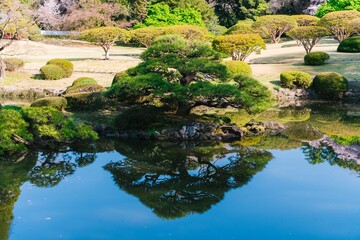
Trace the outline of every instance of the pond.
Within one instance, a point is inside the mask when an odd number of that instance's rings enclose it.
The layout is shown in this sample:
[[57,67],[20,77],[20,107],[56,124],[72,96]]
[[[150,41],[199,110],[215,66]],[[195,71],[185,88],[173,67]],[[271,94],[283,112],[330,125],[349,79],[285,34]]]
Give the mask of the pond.
[[327,104],[273,110],[256,117],[271,119],[289,123],[290,129],[278,136],[258,137],[230,143],[123,141],[109,139],[93,143],[67,147],[58,151],[35,150],[15,159],[16,163],[0,162],[0,239],[141,239],[145,238],[152,239],[360,239],[360,201],[360,167],[355,160],[341,157],[333,147],[324,143],[314,144],[325,133],[331,135],[340,132],[349,136],[359,136],[360,117],[356,106]]

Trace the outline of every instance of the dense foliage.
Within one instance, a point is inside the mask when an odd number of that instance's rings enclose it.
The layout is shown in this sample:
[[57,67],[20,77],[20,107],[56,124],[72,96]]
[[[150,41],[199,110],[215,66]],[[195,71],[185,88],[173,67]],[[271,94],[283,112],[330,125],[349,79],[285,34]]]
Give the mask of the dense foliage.
[[360,37],[351,37],[353,38],[348,38],[341,42],[338,47],[337,50],[339,52],[346,52],[359,53],[360,51]]
[[239,75],[237,74],[250,76],[252,75],[252,71],[251,67],[247,63],[240,61],[224,61],[222,62],[227,68],[227,69],[232,76]]
[[285,71],[287,72],[282,72],[280,75],[280,80],[282,85],[288,88],[301,88],[306,89],[312,84],[312,80],[311,76],[307,73],[298,71]]
[[8,154],[8,155],[24,151],[32,144],[43,145],[49,146],[54,143],[57,144],[64,142],[74,141],[88,139],[96,139],[97,135],[90,126],[82,124],[77,124],[72,120],[66,117],[59,111],[53,108],[47,107],[30,107],[19,110],[5,109],[0,109],[0,155]]
[[45,98],[41,98],[34,101],[31,105],[31,107],[52,107],[56,109],[61,110],[65,109],[67,106],[67,102],[65,98],[61,97],[47,97]]
[[145,47],[150,47],[153,42],[157,37],[165,35],[172,34],[179,35],[189,40],[196,40],[205,41],[209,39],[210,35],[207,29],[203,27],[186,25],[173,25],[175,26],[159,27],[149,27],[136,29],[131,31],[132,41],[136,43]]
[[52,64],[48,64],[40,68],[40,71],[42,75],[45,80],[58,80],[64,77],[65,75],[65,71],[60,67],[56,65]]
[[320,52],[313,52],[308,54],[304,56],[304,61],[305,65],[312,65],[314,66],[321,65],[325,64],[328,59],[330,59],[330,55],[324,52],[318,51]]
[[201,14],[193,8],[187,6],[183,8],[178,7],[178,8],[171,9],[168,4],[163,3],[159,3],[151,6],[148,11],[148,15],[143,22],[134,26],[134,28],[138,28],[150,26],[159,27],[183,24],[201,26],[205,26],[205,23],[203,22]]
[[313,87],[317,94],[324,98],[335,99],[343,97],[345,93],[348,89],[348,83],[347,79],[340,74],[335,72],[322,72],[324,73],[320,73],[314,78],[313,83]]
[[65,73],[63,77],[67,78],[71,76],[73,72],[74,68],[73,64],[69,61],[65,59],[51,59],[45,64],[49,65],[50,64],[55,65],[63,69]]
[[318,17],[322,17],[328,13],[336,11],[349,10],[355,10],[360,11],[360,0],[328,0],[317,10],[316,15]]
[[261,88],[262,93],[260,93],[260,87],[256,81],[247,79],[231,82],[226,68],[221,62],[221,56],[206,44],[195,41],[188,41],[178,36],[171,35],[160,38],[140,56],[145,61],[136,67],[128,70],[126,74],[121,74],[115,83],[108,92],[109,96],[114,96],[121,101],[127,101],[141,103],[150,103],[165,106],[171,109],[175,109],[178,115],[187,115],[194,106],[203,105],[218,107],[234,106],[245,107],[251,111],[255,111],[259,110],[254,106],[262,99],[257,97],[262,94],[267,94],[267,103],[272,103],[271,99],[265,87]]
[[244,61],[250,54],[254,52],[258,54],[260,53],[262,49],[266,49],[265,43],[261,37],[257,34],[235,34],[237,35],[230,34],[232,35],[227,35],[216,37],[213,42],[213,46],[217,51],[222,52],[228,54],[232,57],[232,60]]

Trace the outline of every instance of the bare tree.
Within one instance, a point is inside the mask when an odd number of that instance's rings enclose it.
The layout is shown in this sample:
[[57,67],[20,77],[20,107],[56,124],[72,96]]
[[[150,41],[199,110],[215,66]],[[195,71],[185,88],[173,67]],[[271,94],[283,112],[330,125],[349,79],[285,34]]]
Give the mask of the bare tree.
[[[3,57],[3,51],[12,44],[14,40],[18,39],[20,37],[24,37],[30,28],[33,26],[34,22],[29,18],[26,6],[17,1],[0,0],[0,7],[1,5],[0,14],[0,80],[5,79],[5,72],[6,66]],[[3,38],[8,37],[5,39]]]
[[43,4],[35,11],[34,12],[34,16],[33,16],[36,22],[42,29],[49,30],[58,30],[62,24],[64,19],[62,13],[62,3],[57,0],[45,0]]

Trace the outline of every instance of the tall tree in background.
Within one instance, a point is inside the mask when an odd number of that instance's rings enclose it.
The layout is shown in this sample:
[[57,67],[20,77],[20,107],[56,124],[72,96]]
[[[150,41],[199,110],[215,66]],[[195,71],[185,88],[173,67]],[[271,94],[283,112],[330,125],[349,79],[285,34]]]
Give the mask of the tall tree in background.
[[141,22],[146,18],[148,14],[147,5],[147,0],[131,0],[130,3],[130,13],[131,17],[139,22]]
[[219,23],[224,26],[228,27],[232,26],[237,23],[238,20],[243,20],[247,18],[254,19],[255,16],[263,15],[267,8],[267,3],[270,0],[207,0],[212,7],[213,5],[215,12],[219,19]]
[[272,13],[279,14],[287,14],[291,15],[296,14],[302,14],[305,9],[309,7],[310,3],[310,0],[271,0],[269,4],[269,8]]

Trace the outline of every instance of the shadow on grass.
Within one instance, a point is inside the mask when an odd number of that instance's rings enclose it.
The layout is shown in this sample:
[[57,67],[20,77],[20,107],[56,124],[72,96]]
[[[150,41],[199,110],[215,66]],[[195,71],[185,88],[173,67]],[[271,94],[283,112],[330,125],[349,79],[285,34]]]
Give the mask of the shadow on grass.
[[44,80],[43,74],[34,74],[31,78],[35,80]]
[[279,86],[281,85],[281,82],[278,80],[273,80],[269,81],[269,82],[274,85]]

